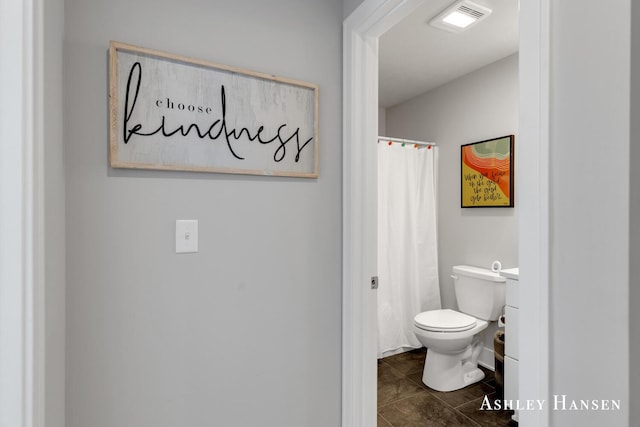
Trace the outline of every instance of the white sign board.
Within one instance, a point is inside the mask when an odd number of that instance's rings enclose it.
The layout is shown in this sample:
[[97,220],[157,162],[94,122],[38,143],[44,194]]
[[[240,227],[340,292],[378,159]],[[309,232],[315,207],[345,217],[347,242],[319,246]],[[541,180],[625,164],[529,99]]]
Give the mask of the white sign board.
[[187,58],[111,41],[110,46],[110,163],[113,168],[151,169],[289,176],[316,178],[318,169],[318,89],[317,85]]

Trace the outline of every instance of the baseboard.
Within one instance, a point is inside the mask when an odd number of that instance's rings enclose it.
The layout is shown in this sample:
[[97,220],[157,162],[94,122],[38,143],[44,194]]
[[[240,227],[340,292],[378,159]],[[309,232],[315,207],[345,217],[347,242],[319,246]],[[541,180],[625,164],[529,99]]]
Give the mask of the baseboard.
[[379,353],[378,358],[379,359],[385,358],[387,357],[402,353],[411,351],[422,347],[413,348],[415,347],[402,347],[394,350],[390,350],[385,352],[381,355]]
[[[495,359],[494,350],[487,347],[483,347],[479,357],[478,363],[479,365],[492,371],[495,371]],[[379,356],[378,358],[383,358],[410,351],[414,350],[414,348],[408,347],[403,347],[398,349],[389,351],[384,353],[381,357]]]
[[490,370],[495,371],[495,357],[493,349],[487,347],[483,347],[479,357],[478,364]]

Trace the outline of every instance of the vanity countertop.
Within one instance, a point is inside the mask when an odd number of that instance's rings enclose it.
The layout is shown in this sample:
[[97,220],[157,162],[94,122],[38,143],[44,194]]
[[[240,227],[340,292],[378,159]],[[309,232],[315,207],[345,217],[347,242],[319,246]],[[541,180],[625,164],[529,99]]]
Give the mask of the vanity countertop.
[[519,278],[519,269],[517,266],[516,268],[512,268],[506,269],[500,271],[500,275],[507,278],[512,279],[518,280]]

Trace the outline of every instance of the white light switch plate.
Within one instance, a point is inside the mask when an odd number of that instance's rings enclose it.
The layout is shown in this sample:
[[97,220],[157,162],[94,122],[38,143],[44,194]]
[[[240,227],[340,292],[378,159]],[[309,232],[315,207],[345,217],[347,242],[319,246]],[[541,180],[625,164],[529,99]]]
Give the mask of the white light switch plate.
[[193,253],[198,252],[198,220],[176,220],[176,253]]

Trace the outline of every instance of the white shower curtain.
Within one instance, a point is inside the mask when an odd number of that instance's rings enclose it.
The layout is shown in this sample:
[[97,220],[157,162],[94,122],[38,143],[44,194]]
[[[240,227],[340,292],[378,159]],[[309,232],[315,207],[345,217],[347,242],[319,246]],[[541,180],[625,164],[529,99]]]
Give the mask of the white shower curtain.
[[438,274],[436,204],[437,148],[396,143],[388,144],[383,141],[378,144],[378,273],[379,277],[378,300],[378,358],[402,348],[417,348],[421,345],[412,331],[414,316],[423,311],[441,308]]

